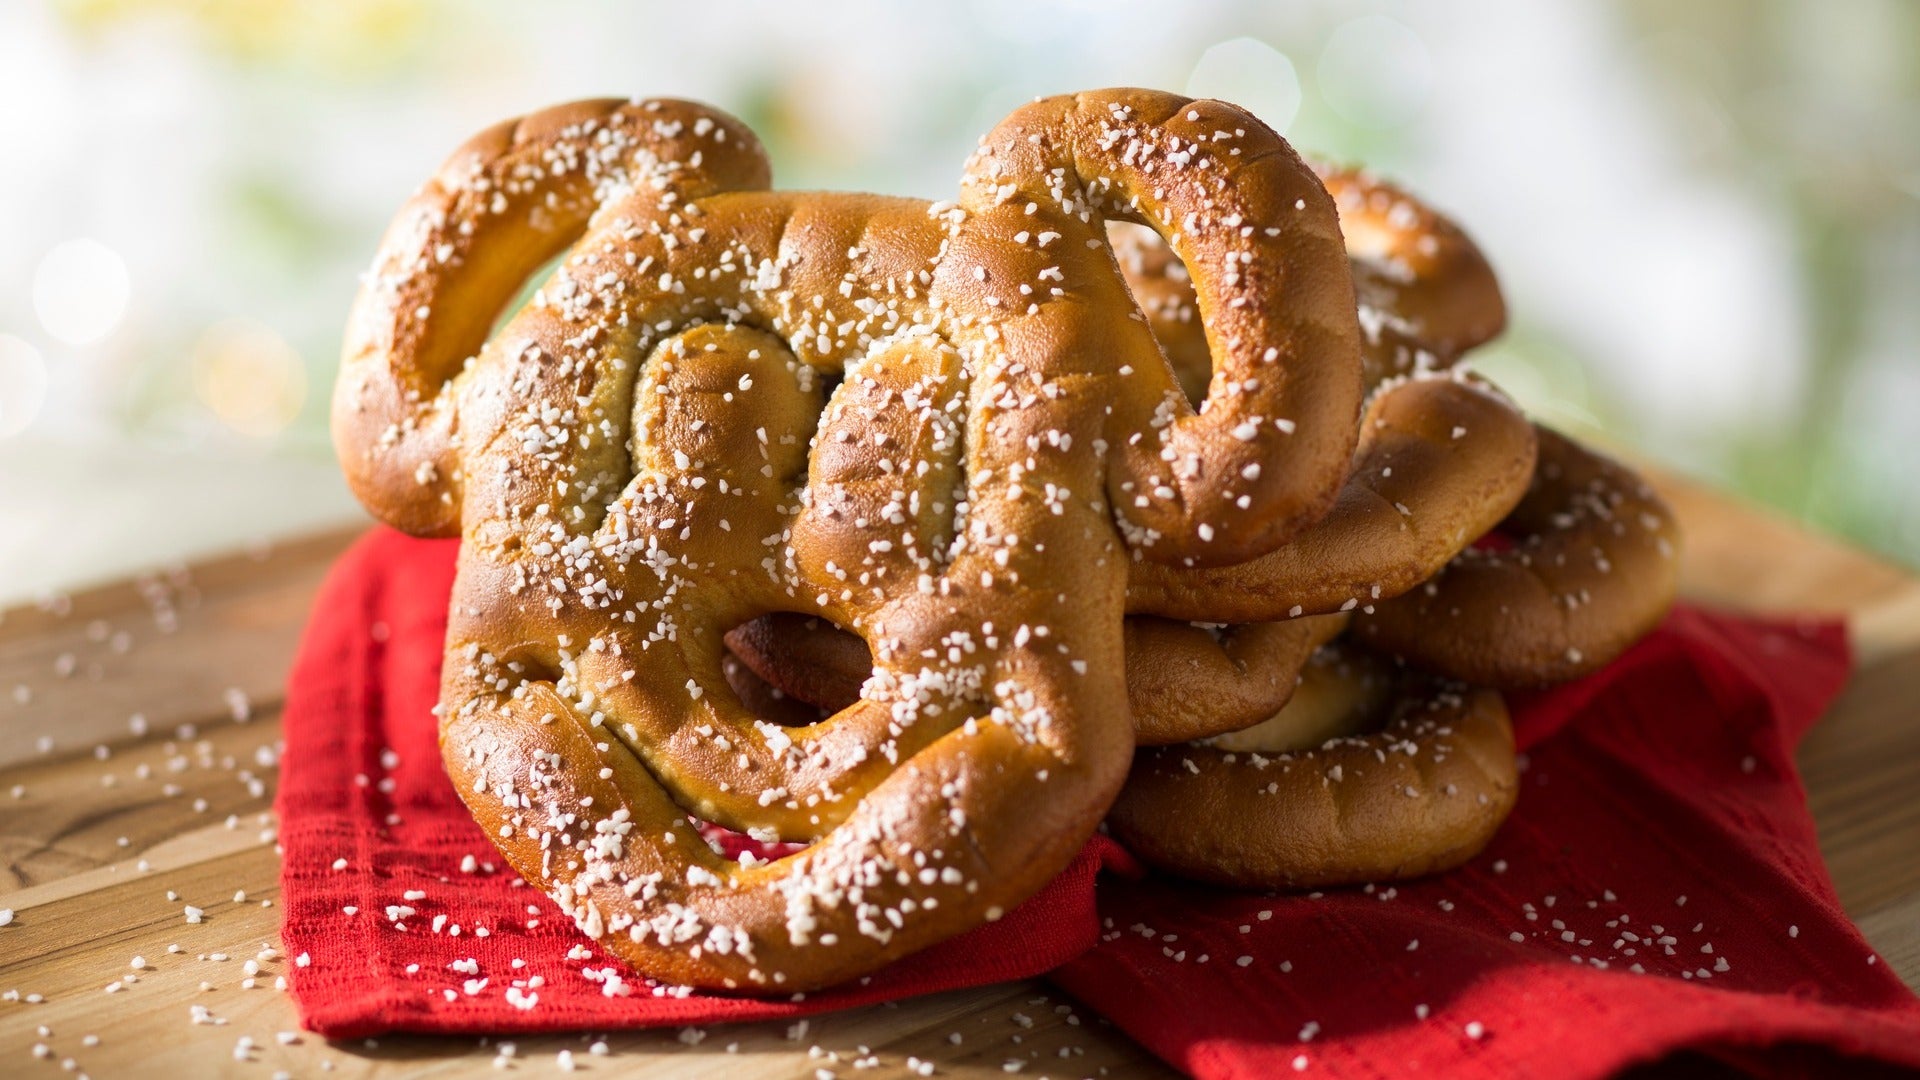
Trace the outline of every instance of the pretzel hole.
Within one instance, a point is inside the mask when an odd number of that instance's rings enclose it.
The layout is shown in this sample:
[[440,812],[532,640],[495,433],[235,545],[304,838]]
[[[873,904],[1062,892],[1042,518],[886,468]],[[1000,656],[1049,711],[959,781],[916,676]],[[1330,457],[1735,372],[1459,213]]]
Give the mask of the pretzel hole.
[[1318,648],[1301,673],[1299,685],[1289,703],[1271,717],[1245,729],[1209,739],[1206,744],[1220,750],[1274,754],[1309,752],[1337,739],[1357,737],[1379,731],[1392,719],[1394,702],[1403,679],[1393,663],[1378,654],[1351,646],[1335,644]]
[[1180,257],[1153,228],[1125,221],[1108,221],[1108,236],[1130,294],[1146,318],[1169,364],[1177,384],[1194,407],[1199,408],[1207,398],[1212,374],[1212,358],[1190,276]]
[[527,643],[497,652],[491,662],[517,684],[532,684],[543,683],[551,685],[560,696],[570,699],[574,696],[571,691],[573,681],[564,669],[557,656],[550,655],[543,646]]
[[1484,534],[1469,545],[1470,550],[1492,554],[1497,554],[1511,552],[1519,546],[1514,537],[1508,533],[1496,530]]
[[497,313],[486,336],[489,341],[495,339],[503,328],[531,302],[535,295],[549,284],[553,275],[560,267],[570,251],[564,250],[539,264],[521,280]]
[[768,682],[730,650],[721,657],[722,675],[744,710],[754,719],[784,727],[805,727],[824,720],[833,715],[831,711],[793,696]]
[[[774,612],[740,624],[724,635],[728,648],[722,669],[744,708],[769,722],[797,726],[818,722],[859,699],[866,677],[873,667],[871,652],[862,637],[819,615],[794,612]],[[751,657],[758,670],[742,658]]]
[[730,861],[749,865],[774,861],[805,850],[809,845],[798,842],[759,839],[745,833],[689,815],[688,819],[695,827],[701,837],[715,854]]

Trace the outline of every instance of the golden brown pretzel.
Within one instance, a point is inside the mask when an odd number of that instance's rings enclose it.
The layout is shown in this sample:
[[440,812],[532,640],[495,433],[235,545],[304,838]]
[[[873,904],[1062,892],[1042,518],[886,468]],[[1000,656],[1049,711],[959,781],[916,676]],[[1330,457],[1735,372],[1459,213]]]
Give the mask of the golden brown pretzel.
[[[1236,108],[1139,90],[1040,100],[1008,117],[970,161],[959,203],[768,192],[760,147],[733,119],[684,102],[587,102],[500,127],[467,145],[400,216],[355,310],[335,404],[335,433],[354,489],[380,517],[413,531],[463,535],[442,691],[442,744],[455,785],[520,874],[546,888],[590,935],[648,975],[686,985],[799,989],[841,981],[991,918],[1037,889],[1072,857],[1123,782],[1131,748],[1121,664],[1121,618],[1130,557],[1212,563],[1262,554],[1319,517],[1338,491],[1352,447],[1360,391],[1357,320],[1330,198],[1282,139]],[[720,636],[738,622],[781,609],[816,612],[861,634],[874,654],[873,692],[827,720],[795,728],[758,723],[728,686]],[[1181,398],[1103,240],[1106,217],[1147,222],[1170,235],[1198,283],[1216,343],[1215,395],[1202,415]],[[719,859],[699,837],[688,814],[765,838],[815,841],[797,855],[750,867]],[[517,280],[563,247],[568,253],[529,306],[480,342]],[[816,368],[847,373],[823,410]]]
[[1535,463],[1535,435],[1525,417],[1497,391],[1477,382],[1442,376],[1397,381],[1375,393],[1362,424],[1362,444],[1348,479],[1328,514],[1283,547],[1235,566],[1195,568],[1136,562],[1128,580],[1127,611],[1198,621],[1252,622],[1355,609],[1404,593],[1424,581],[1504,517],[1525,491]]
[[[986,138],[970,162],[962,188],[976,215],[989,206],[1000,221],[958,234],[945,262],[956,290],[970,290],[991,307],[1028,311],[1005,329],[1011,334],[1060,306],[1039,303],[1049,295],[1072,300],[1076,314],[1127,311],[1127,319],[1081,318],[1084,357],[1123,357],[1119,372],[1135,385],[1112,401],[1108,494],[1134,553],[1159,562],[1220,566],[1263,554],[1321,517],[1339,489],[1357,439],[1352,424],[1362,405],[1357,366],[1360,346],[1352,282],[1331,197],[1285,142],[1237,107],[1140,91],[1046,98],[1015,112]],[[1107,219],[1150,225],[1166,239],[1192,276],[1214,367],[1206,409],[1195,413],[1173,383],[1163,355],[1117,273],[1097,276],[1100,288],[1071,299],[1057,282],[1066,253],[1049,245],[1047,232],[1114,265],[1104,226]],[[1004,296],[974,256],[968,237],[996,235],[1026,255],[1025,275],[1039,283],[1030,294],[1016,271]],[[1035,232],[1035,212],[1056,203],[1056,229]],[[1089,164],[1105,171],[1089,178]]]
[[[1360,170],[1316,166],[1338,208],[1354,280],[1365,341],[1363,352],[1366,385],[1372,388],[1394,377],[1446,369],[1474,347],[1496,337],[1505,325],[1504,301],[1490,263],[1459,226],[1403,190]],[[1197,400],[1207,387],[1211,362],[1190,278],[1174,252],[1148,230],[1115,225],[1113,242],[1127,281],[1188,394]]]
[[1671,510],[1643,479],[1627,467],[1542,426],[1539,430],[1539,460],[1529,491],[1498,531],[1512,544],[1465,550],[1431,581],[1356,618],[1355,638],[1448,677],[1498,687],[1540,686],[1574,679],[1603,667],[1657,625],[1671,605],[1677,588],[1679,531]]
[[[1140,745],[1176,743],[1234,730],[1268,716],[1284,704],[1305,657],[1344,623],[1309,630],[1284,620],[1349,610],[1398,595],[1426,580],[1507,514],[1524,492],[1533,468],[1533,429],[1504,398],[1473,384],[1441,378],[1401,381],[1382,390],[1370,404],[1354,469],[1329,515],[1269,555],[1236,566],[1196,569],[1135,562],[1129,580],[1126,650],[1129,693]],[[763,679],[804,702],[835,708],[857,696],[873,665],[859,640],[816,618],[769,616],[733,631],[727,642]],[[1187,622],[1234,624],[1221,631],[1188,626]]]
[[[1381,390],[1363,426],[1359,462],[1330,515],[1275,552],[1243,565],[1211,570],[1138,564],[1130,581],[1129,611],[1186,620],[1246,622],[1344,610],[1399,595],[1427,578],[1513,507],[1533,467],[1532,430],[1505,401],[1465,385],[1399,378]],[[1339,207],[1366,330],[1368,386],[1378,385],[1396,373],[1442,368],[1499,331],[1505,316],[1498,286],[1484,257],[1458,227],[1398,190],[1356,170],[1321,172]],[[1154,634],[1130,626],[1127,649],[1130,695],[1141,745],[1176,743],[1237,729],[1282,707],[1305,654],[1323,638],[1235,625],[1227,635],[1135,619]],[[855,697],[871,666],[860,642],[815,619],[762,620],[736,630],[728,642],[765,680],[815,705],[846,702]],[[1210,352],[1188,272],[1170,247],[1149,230],[1117,223],[1109,228],[1126,279],[1189,398],[1203,399],[1211,374]]]
[[[1186,623],[1146,616],[1128,617],[1124,630],[1125,675],[1136,744],[1145,746],[1166,745],[1237,730],[1268,716],[1287,702],[1312,651],[1344,630],[1349,616],[1340,613],[1275,622],[1228,625]],[[756,676],[754,692],[779,694],[783,700],[829,710],[845,708],[858,699],[874,665],[863,641],[820,620],[783,612],[753,620],[728,633],[727,642],[736,659]],[[770,701],[765,708],[784,708]]]
[[[1484,685],[1527,686],[1563,681],[1598,670],[1656,624],[1671,603],[1675,584],[1677,531],[1671,513],[1637,476],[1550,433],[1542,433],[1542,459],[1531,493],[1505,528],[1526,538],[1517,552],[1473,551],[1414,595],[1391,599],[1403,590],[1384,590],[1379,612],[1363,616],[1355,634],[1445,675]],[[1369,387],[1406,373],[1450,367],[1468,350],[1498,334],[1504,323],[1504,306],[1490,265],[1458,226],[1400,189],[1358,171],[1330,169],[1321,172],[1339,207],[1366,335],[1365,365]],[[1185,270],[1170,250],[1145,230],[1115,228],[1123,268],[1184,386],[1207,371]]]
[[1235,887],[1304,889],[1419,876],[1457,866],[1481,850],[1510,811],[1518,789],[1512,732],[1503,701],[1495,691],[1463,688],[1399,671],[1391,661],[1336,643],[1317,652],[1293,701],[1264,724],[1199,744],[1143,749],[1107,821],[1112,834],[1145,861],[1176,875]]
[[456,535],[461,521],[460,405],[470,379],[463,371],[481,349],[501,308],[532,272],[571,245],[612,191],[641,184],[679,201],[721,190],[764,188],[771,180],[767,162],[751,132],[730,117],[679,101],[629,102],[608,99],[559,106],[494,126],[466,141],[401,209],[384,237],[350,316],[332,411],[334,440],[348,481],[370,512],[398,528],[420,535]]

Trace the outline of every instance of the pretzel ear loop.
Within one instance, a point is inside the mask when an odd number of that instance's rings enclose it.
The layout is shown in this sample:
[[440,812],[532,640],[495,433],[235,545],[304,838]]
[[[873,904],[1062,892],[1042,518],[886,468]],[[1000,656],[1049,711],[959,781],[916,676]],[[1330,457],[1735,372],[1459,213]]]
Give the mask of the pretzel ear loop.
[[599,99],[558,107],[488,128],[458,149],[403,207],[384,236],[349,317],[332,412],[334,441],[348,482],[361,502],[382,521],[416,535],[454,536],[460,530],[461,472],[458,449],[461,374],[480,352],[499,313],[532,273],[578,241],[596,209],[641,187],[676,201],[718,190],[765,188],[771,181],[766,157],[752,131],[726,114],[682,101]]
[[[1076,255],[1057,278],[1086,292],[1047,300],[1023,323],[966,281],[1044,285],[1033,247],[1001,227],[1012,209],[950,219],[883,199],[716,190],[700,197],[661,185],[604,204],[537,302],[501,329],[457,387],[463,560],[451,622],[443,741],[454,779],[518,871],[544,884],[585,930],[650,975],[697,986],[802,988],[837,982],[995,916],[1042,885],[1071,857],[1124,781],[1131,745],[1120,659],[1126,557],[1106,496],[1113,457],[1100,444],[1117,426],[1085,381],[1111,317],[1093,299],[1124,295],[1105,252]],[[727,684],[721,636],[742,619],[795,608],[824,614],[863,636],[878,666],[865,696],[820,722],[786,728],[755,721]],[[708,851],[688,816],[811,846],[767,865],[732,864]],[[823,411],[811,367],[846,368]],[[1035,222],[1086,232],[1054,209]]]
[[[1056,204],[1094,225],[1076,230],[1085,245],[1108,251],[1101,218],[1144,224],[1167,238],[1184,262],[1197,296],[1213,368],[1209,398],[1197,413],[1169,377],[1164,358],[1130,377],[1153,380],[1154,393],[1130,395],[1114,408],[1109,496],[1137,554],[1158,562],[1221,566],[1264,554],[1320,517],[1337,492],[1353,449],[1360,403],[1358,322],[1335,209],[1322,184],[1276,133],[1234,105],[1135,91],[1105,91],[1043,100],[1016,111],[983,140],[963,183],[964,205],[974,208]],[[1126,328],[1139,355],[1160,354],[1138,309]]]

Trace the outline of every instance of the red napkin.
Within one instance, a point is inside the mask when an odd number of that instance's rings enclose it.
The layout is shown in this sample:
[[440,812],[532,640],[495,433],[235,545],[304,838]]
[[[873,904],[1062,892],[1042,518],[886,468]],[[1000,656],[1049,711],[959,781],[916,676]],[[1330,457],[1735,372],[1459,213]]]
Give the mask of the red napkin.
[[1094,881],[1103,866],[1138,874],[1137,864],[1111,839],[1095,838],[1060,877],[1007,916],[848,987],[776,999],[677,994],[653,987],[604,953],[539,891],[520,882],[461,804],[442,767],[433,715],[457,542],[416,540],[384,528],[370,533],[343,556],[323,585],[290,680],[284,723],[286,746],[277,803],[283,859],[283,944],[294,960],[288,982],[306,1027],[330,1037],[357,1037],[388,1031],[495,1033],[681,1025],[792,1017],[939,991],[1040,975],[1090,948],[1098,937]]
[[773,1000],[686,994],[653,987],[601,952],[536,890],[518,883],[461,805],[441,770],[432,717],[455,544],[414,540],[378,529],[345,555],[321,592],[289,689],[279,809],[290,986],[307,1027],[335,1038],[393,1030],[486,1033],[681,1025],[787,1017],[1051,972],[1051,978],[1171,1063],[1200,1076],[1451,1074],[1593,1076],[1690,1048],[1760,1072],[1801,1071],[1852,1057],[1920,1069],[1920,1005],[1843,916],[1821,864],[1791,750],[1845,681],[1851,659],[1838,624],[1762,622],[1681,609],[1654,635],[1597,677],[1514,702],[1522,744],[1531,748],[1518,809],[1487,853],[1456,873],[1409,885],[1280,898],[1224,892],[1146,876],[1114,841],[1096,836],[1064,875],[1004,919],[836,991]]

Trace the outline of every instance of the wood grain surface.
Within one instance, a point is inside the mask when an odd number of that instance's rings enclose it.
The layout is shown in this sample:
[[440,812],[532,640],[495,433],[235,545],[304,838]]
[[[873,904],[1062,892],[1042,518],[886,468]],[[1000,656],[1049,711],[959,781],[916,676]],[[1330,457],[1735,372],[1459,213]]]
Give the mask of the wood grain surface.
[[[502,1047],[486,1040],[414,1037],[332,1043],[299,1032],[290,1001],[273,987],[288,962],[278,954],[277,861],[270,808],[277,771],[281,686],[315,586],[356,528],[53,599],[0,615],[0,906],[14,916],[0,931],[0,1076],[493,1076]],[[1686,596],[1740,610],[1848,613],[1854,631],[1860,671],[1798,757],[1825,853],[1842,901],[1877,949],[1911,986],[1920,982],[1920,751],[1920,579],[1896,567],[1681,480],[1661,480],[1687,527]],[[697,1042],[669,1030],[513,1039],[512,1070],[557,1074],[565,1050],[581,1072],[632,1074],[884,1077],[908,1075],[909,1058],[932,1062],[940,1076],[1160,1076],[1168,1070],[1104,1022],[1042,984],[1025,981],[812,1019],[803,1032],[778,1023],[712,1027]],[[189,904],[207,913],[197,925],[184,917]]]

